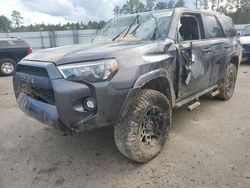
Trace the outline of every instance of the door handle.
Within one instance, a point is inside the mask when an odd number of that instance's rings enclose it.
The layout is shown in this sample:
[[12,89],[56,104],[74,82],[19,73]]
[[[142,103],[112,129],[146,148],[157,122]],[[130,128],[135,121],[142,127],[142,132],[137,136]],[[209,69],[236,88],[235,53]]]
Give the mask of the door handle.
[[203,51],[204,53],[208,53],[211,52],[211,48],[205,48]]
[[227,49],[231,47],[229,45],[225,45],[224,48]]

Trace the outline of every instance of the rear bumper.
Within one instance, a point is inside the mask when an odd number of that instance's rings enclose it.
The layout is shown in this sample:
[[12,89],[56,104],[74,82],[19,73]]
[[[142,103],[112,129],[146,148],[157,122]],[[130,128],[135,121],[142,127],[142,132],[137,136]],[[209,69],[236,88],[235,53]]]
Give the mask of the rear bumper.
[[[124,113],[125,105],[130,97],[128,96],[132,94],[134,89],[127,89],[117,90],[113,88],[111,82],[101,82],[92,84],[88,83],[78,83],[64,80],[55,66],[51,63],[44,63],[30,62],[22,61],[17,66],[17,70],[13,78],[14,89],[18,105],[21,110],[31,117],[45,124],[58,128],[65,129],[65,127],[71,130],[78,131],[88,130],[109,125],[114,123],[122,119]],[[90,111],[84,108],[83,101],[91,96],[96,102],[96,110]],[[34,66],[38,68],[34,73],[32,72]],[[31,67],[29,68],[25,71],[25,67]]]

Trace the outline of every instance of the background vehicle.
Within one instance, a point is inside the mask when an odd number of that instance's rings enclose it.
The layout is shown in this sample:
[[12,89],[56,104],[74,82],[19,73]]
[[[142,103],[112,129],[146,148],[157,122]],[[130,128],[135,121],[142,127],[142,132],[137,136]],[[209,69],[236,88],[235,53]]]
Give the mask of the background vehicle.
[[228,100],[232,97],[234,91],[238,68],[242,53],[237,34],[231,19],[221,14],[196,10],[179,8],[177,9],[143,13],[113,18],[101,31],[91,44],[64,47],[46,50],[31,54],[18,63],[13,82],[16,97],[19,108],[27,114],[43,123],[59,128],[65,131],[82,131],[115,124],[114,129],[115,140],[118,148],[125,156],[138,162],[146,162],[158,155],[164,145],[169,133],[172,122],[172,109],[186,106],[191,110],[200,105],[198,101],[199,97],[206,94]]
[[246,62],[250,63],[250,25],[247,25],[241,33],[240,38],[240,39],[242,46],[243,50],[243,54],[242,61],[248,63]]
[[7,76],[12,75],[15,69],[16,65],[17,61],[18,62],[26,56],[31,53],[32,53],[32,50],[26,42],[22,40],[15,38],[7,38],[1,39],[0,37],[0,75]]

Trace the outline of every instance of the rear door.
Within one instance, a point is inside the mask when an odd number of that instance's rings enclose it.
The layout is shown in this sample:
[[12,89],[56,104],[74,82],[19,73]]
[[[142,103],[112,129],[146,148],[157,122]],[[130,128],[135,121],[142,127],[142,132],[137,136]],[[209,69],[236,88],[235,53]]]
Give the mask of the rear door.
[[[229,59],[230,58],[236,54],[234,54],[237,50],[237,49],[241,48],[239,44],[239,39],[237,35],[237,31],[234,26],[233,22],[231,18],[223,15],[219,16],[218,17],[219,21],[222,26],[226,38],[226,42],[224,46],[224,50],[227,51],[227,54],[225,54],[225,57],[227,57],[227,61],[221,64],[220,69],[220,71],[224,71],[222,72],[224,73],[227,67],[227,62]],[[219,74],[219,79],[221,80],[224,78],[224,74]]]
[[224,67],[226,64],[228,56],[228,49],[230,48],[230,44],[228,44],[227,38],[226,38],[221,25],[218,20],[216,16],[211,14],[203,14],[202,17],[205,28],[205,40],[206,40],[210,43],[209,49],[211,57],[211,62],[210,60],[211,65],[211,69],[209,81],[209,85],[217,84],[220,79],[220,75],[223,73]]

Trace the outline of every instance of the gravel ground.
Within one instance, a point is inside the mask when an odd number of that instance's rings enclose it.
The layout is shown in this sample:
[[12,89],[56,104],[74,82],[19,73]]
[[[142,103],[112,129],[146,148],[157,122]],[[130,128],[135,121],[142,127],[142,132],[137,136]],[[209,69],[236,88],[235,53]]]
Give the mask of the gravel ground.
[[202,105],[190,113],[181,109],[175,111],[173,125],[169,140],[159,156],[147,164],[137,164],[123,157],[116,148],[114,141],[112,127],[100,129],[96,131],[83,133],[71,136],[63,136],[61,132],[41,124],[25,115],[17,109],[12,89],[11,77],[0,77],[0,134],[0,188],[57,187],[88,187],[95,187],[99,188],[106,187],[114,188],[119,187],[126,188],[141,187],[145,188],[158,187],[216,187],[220,188],[227,187],[250,187],[250,86],[250,66],[242,65],[240,69],[235,96],[228,102],[205,98],[201,100]]

